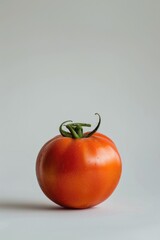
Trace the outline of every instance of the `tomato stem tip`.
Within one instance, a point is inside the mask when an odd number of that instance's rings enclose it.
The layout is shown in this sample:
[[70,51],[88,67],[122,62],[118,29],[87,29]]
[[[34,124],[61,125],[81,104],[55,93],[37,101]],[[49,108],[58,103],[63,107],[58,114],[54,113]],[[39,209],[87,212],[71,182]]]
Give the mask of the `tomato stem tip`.
[[[68,120],[64,122],[60,125],[59,130],[62,136],[66,137],[75,138],[73,139],[83,138],[87,138],[93,135],[98,129],[101,123],[101,116],[97,113],[95,113],[96,116],[97,114],[99,118],[97,126],[90,132],[88,133],[83,133],[83,127],[91,127],[91,124],[85,123],[73,123],[73,121],[72,120]],[[63,130],[63,126],[65,126],[69,131],[70,132]],[[69,124],[66,124],[67,123]]]

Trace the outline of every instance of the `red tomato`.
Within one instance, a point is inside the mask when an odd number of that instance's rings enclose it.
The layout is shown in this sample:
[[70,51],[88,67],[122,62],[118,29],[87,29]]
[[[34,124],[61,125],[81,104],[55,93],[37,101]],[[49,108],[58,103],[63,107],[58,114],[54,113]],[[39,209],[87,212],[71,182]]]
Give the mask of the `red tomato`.
[[70,133],[62,130],[63,123],[60,127],[60,131],[62,135],[58,135],[49,141],[43,146],[38,155],[36,165],[36,172],[38,181],[41,188],[45,195],[54,202],[64,207],[71,208],[86,208],[94,206],[102,202],[108,198],[117,186],[121,175],[122,166],[120,156],[116,147],[112,140],[100,133],[96,132],[100,124],[101,119],[98,113],[99,118],[99,122],[96,128],[92,132],[83,134],[82,126],[90,126],[89,124],[77,123],[71,123],[65,126],[70,130]]

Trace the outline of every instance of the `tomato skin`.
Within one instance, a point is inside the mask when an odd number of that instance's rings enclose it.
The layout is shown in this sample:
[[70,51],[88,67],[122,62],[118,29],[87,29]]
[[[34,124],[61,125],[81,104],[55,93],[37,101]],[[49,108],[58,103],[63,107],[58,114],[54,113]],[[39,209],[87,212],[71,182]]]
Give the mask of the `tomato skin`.
[[38,155],[36,163],[36,172],[38,181],[41,188],[45,195],[51,200],[61,206],[68,208],[88,208],[96,205],[102,202],[108,198],[117,186],[121,175],[122,167],[121,159],[114,142],[104,135],[96,132],[91,137],[76,139],[59,135],[49,141],[43,146]]

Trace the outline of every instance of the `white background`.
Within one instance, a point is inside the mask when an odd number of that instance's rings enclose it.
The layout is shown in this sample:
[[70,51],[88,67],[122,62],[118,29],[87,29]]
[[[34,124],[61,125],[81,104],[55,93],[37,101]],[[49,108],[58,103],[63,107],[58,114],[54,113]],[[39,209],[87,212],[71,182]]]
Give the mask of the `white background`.
[[[135,0],[123,1],[60,0],[0,0],[0,107],[1,111],[0,122],[0,238],[4,240],[33,239],[88,239],[106,239],[141,240],[160,239],[160,209],[159,205],[160,195],[160,173],[160,149],[159,145],[160,121],[160,6],[160,0]],[[43,144],[58,133],[60,123],[69,119],[96,124],[95,112],[99,112],[103,120],[99,131],[107,135],[115,141],[121,155],[123,164],[123,173],[118,188],[108,200],[94,208],[86,210],[66,210],[59,208],[44,196],[37,183],[35,172],[35,163],[38,152]]]

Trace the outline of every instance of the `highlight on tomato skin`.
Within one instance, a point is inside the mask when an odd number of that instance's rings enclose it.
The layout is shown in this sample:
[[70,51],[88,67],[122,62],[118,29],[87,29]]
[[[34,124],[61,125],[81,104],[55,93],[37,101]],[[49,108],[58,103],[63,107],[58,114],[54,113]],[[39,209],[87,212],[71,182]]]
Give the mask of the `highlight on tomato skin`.
[[[36,164],[36,173],[38,182],[42,190],[47,197],[55,203],[63,207],[68,208],[82,209],[92,207],[106,200],[113,192],[117,186],[121,176],[122,166],[121,158],[116,146],[112,140],[103,134],[97,132],[101,122],[101,116],[98,114],[99,120],[97,126],[90,132],[83,132],[83,127],[90,127],[90,124],[82,123],[74,123],[71,121],[66,121],[61,124],[59,128],[60,134],[48,141],[41,149],[37,157]],[[62,128],[66,127],[67,131]]]

